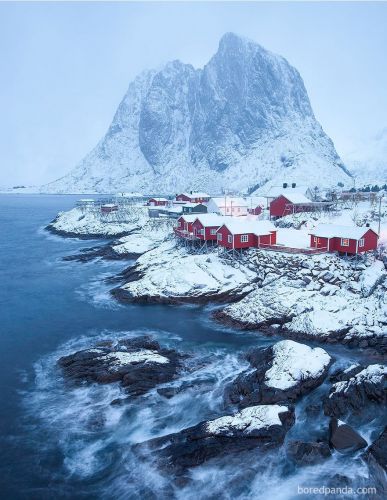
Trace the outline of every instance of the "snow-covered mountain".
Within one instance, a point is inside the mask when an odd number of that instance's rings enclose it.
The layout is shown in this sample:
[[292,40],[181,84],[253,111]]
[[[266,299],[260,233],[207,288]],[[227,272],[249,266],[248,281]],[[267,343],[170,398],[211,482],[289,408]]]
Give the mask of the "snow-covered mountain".
[[277,184],[285,180],[311,185],[337,185],[338,181],[347,184],[350,178],[331,141],[315,118],[301,76],[285,59],[266,50],[256,43],[228,32],[220,41],[218,50],[203,69],[196,69],[177,60],[167,64],[160,70],[146,71],[133,81],[119,106],[106,134],[92,151],[66,176],[43,187],[44,192],[111,192],[119,190],[172,193],[190,188],[218,192],[223,188],[242,190],[261,187],[266,182]]
[[364,140],[357,144],[357,147],[352,150],[344,159],[346,164],[356,180],[356,185],[359,187],[364,184],[387,184],[387,127],[378,134],[369,140]]

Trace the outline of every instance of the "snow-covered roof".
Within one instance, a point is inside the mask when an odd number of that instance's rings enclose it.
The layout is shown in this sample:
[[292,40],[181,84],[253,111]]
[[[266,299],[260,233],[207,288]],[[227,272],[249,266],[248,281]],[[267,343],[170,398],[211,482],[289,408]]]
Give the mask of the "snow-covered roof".
[[190,198],[209,198],[209,196],[207,193],[201,192],[191,192],[193,193],[187,192],[183,192],[185,193],[181,193],[181,194],[186,196]]
[[95,200],[93,199],[79,199],[78,201],[82,203],[94,203]]
[[199,206],[197,205],[202,205],[202,204],[198,202],[196,203],[195,203],[188,202],[184,204],[184,207],[191,207],[193,208]]
[[152,197],[148,199],[158,201],[163,201],[167,202],[168,200],[167,198],[157,197]]
[[187,222],[194,222],[196,220],[197,216],[196,214],[184,214],[180,216]]
[[276,230],[275,226],[269,221],[262,221],[247,219],[237,218],[231,217],[233,218],[225,218],[223,223],[232,234],[243,234],[250,233],[258,235],[267,234],[271,232]]
[[117,207],[117,205],[116,204],[108,203],[107,204],[103,204],[102,207],[110,208]]
[[208,213],[210,214],[205,214],[197,215],[196,218],[204,227],[215,226],[220,226],[224,224],[227,219],[223,216],[213,213]]
[[367,231],[371,229],[370,227],[346,226],[337,225],[333,224],[320,224],[312,230],[310,234],[329,238],[336,237],[353,239],[357,240],[362,238]]
[[292,203],[296,204],[311,203],[312,203],[310,199],[309,199],[303,194],[299,192],[293,192],[293,190],[289,190],[288,192],[283,192],[282,195],[288,200]]
[[248,201],[246,199],[239,197],[214,197],[209,200],[212,201],[220,208],[229,207],[233,206],[234,207],[248,207],[249,205]]
[[265,196],[265,197],[274,198],[279,197],[282,193],[285,197],[287,193],[291,192],[296,193],[300,193],[304,195],[308,192],[309,188],[306,186],[297,186],[293,188],[289,185],[285,189],[282,185],[280,186],[272,186],[267,192]]

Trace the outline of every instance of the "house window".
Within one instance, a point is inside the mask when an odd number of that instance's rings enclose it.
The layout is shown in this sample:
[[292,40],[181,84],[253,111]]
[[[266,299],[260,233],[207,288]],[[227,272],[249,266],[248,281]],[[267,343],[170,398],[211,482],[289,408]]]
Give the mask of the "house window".
[[227,207],[226,210],[226,212],[230,212],[230,208]]
[[241,236],[241,243],[247,243],[249,238],[248,239],[248,234],[244,234],[242,235]]
[[188,223],[186,222],[185,221],[184,226],[184,227],[187,232],[188,228]]
[[220,241],[222,240],[222,235],[223,234],[219,233],[217,235],[217,240]]
[[347,238],[342,238],[341,241],[341,246],[343,246],[348,247],[349,245],[349,239]]
[[204,229],[200,229],[199,232],[199,234],[204,236]]
[[238,212],[242,211],[241,210],[239,206],[238,208]]
[[361,238],[359,241],[359,247],[364,247],[364,238]]
[[232,243],[232,235],[228,235],[228,243]]
[[317,243],[317,238],[316,235],[313,239],[314,243]]
[[210,229],[210,233],[211,235],[215,235],[217,230],[214,228],[215,229]]

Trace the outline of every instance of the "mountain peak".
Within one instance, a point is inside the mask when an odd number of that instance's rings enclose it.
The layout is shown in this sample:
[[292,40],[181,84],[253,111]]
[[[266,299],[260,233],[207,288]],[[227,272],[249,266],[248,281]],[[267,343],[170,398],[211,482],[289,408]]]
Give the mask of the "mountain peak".
[[172,192],[192,186],[217,193],[224,188],[242,190],[263,185],[266,181],[281,183],[284,177],[298,183],[329,186],[349,179],[331,141],[314,117],[306,90],[299,74],[285,59],[269,52],[254,41],[233,33],[225,33],[219,43],[219,49],[204,68],[196,70],[190,65],[177,60],[168,63],[157,71],[150,71],[129,88],[106,135],[69,175],[44,188],[62,192],[82,189],[86,191],[141,190],[148,192]]

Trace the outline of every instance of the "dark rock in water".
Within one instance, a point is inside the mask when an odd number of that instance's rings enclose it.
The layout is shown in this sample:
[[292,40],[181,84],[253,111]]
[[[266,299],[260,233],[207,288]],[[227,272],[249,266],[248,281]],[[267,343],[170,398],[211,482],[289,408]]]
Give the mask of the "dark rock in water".
[[84,248],[80,250],[78,254],[63,257],[63,261],[74,261],[86,263],[91,261],[97,258],[102,258],[108,260],[135,260],[142,254],[138,253],[118,253],[113,250],[112,245],[114,244],[109,244],[88,248]]
[[346,476],[342,474],[335,474],[335,475],[331,477],[328,481],[327,486],[330,488],[339,488],[350,487],[351,485],[351,479]]
[[354,452],[363,448],[367,447],[367,443],[363,437],[356,431],[352,427],[345,423],[335,418],[332,418],[329,425],[329,443],[333,448],[342,453],[349,453]]
[[387,494],[387,426],[380,436],[371,444],[366,453],[366,457],[370,473],[370,474],[375,481],[379,493]]
[[173,350],[161,348],[158,343],[148,336],[100,343],[89,349],[82,350],[59,359],[58,363],[61,367],[65,376],[76,382],[95,382],[105,384],[119,381],[129,394],[133,396],[141,395],[157,385],[171,381],[177,374],[184,356]]
[[134,446],[135,452],[141,457],[145,458],[149,456],[156,457],[159,467],[167,472],[182,475],[190,468],[200,465],[215,457],[232,454],[257,448],[265,450],[280,445],[283,441],[287,432],[295,422],[294,410],[285,406],[273,405],[262,405],[248,408],[232,416],[225,416],[209,421],[205,421],[177,433],[164,436]]
[[329,380],[333,383],[335,383],[343,381],[347,381],[351,378],[358,374],[360,372],[366,367],[363,366],[358,364],[354,364],[344,369],[339,369],[334,372],[330,377]]
[[331,456],[330,448],[327,442],[305,442],[296,440],[288,442],[287,451],[287,455],[295,464],[300,465],[311,465],[319,463],[323,461]]
[[335,383],[332,387],[328,396],[324,401],[323,405],[325,414],[329,416],[338,417],[351,413],[359,414],[371,404],[385,404],[387,394],[386,390],[387,372],[387,368],[382,365],[370,365],[348,379],[340,382]]
[[285,340],[266,348],[258,348],[250,350],[246,356],[254,370],[247,370],[243,372],[230,384],[226,388],[224,396],[226,403],[236,404],[242,407],[250,406],[256,404],[270,404],[280,402],[293,402],[321,384],[327,375],[331,360],[330,356],[322,348],[314,348],[289,340]]

